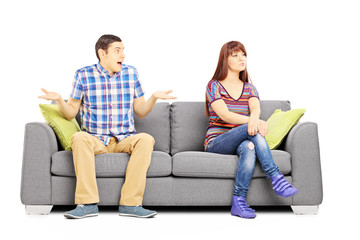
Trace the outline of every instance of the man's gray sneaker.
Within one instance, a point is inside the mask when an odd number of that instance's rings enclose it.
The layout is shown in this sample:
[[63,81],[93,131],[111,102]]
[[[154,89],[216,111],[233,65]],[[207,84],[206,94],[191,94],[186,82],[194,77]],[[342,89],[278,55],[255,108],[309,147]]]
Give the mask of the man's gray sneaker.
[[82,205],[84,204],[79,204],[75,209],[67,212],[65,212],[64,216],[71,219],[79,219],[88,217],[97,216],[99,211],[98,208],[97,204],[90,204]]
[[120,205],[119,208],[118,213],[119,211],[119,215],[124,216],[128,216],[144,218],[149,218],[154,216],[157,215],[157,212],[155,211],[145,209],[141,206],[128,206]]

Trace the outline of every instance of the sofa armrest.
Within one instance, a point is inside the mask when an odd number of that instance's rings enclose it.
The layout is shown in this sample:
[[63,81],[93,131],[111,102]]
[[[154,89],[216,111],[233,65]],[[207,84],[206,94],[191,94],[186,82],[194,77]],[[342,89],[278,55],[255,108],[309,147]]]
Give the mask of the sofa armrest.
[[293,196],[293,205],[317,205],[321,203],[323,198],[322,179],[320,160],[320,154],[317,124],[312,122],[302,122],[293,127],[289,133],[285,145],[285,150],[291,154],[291,164],[292,168],[291,173],[293,181],[293,185],[299,190],[298,194]]
[[28,205],[51,204],[51,174],[50,170],[51,164],[51,156],[58,151],[58,146],[55,133],[51,127],[46,123],[33,122],[26,124],[25,129],[24,144],[23,153],[22,172],[21,187],[21,199],[22,203]]

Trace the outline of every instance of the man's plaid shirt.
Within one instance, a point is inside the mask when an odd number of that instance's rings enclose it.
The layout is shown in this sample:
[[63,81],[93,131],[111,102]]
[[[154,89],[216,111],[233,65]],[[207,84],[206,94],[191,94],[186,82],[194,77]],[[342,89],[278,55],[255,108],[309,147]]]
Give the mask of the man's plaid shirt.
[[133,100],[144,95],[141,85],[138,78],[138,74],[136,68],[123,64],[121,72],[116,73],[110,77],[107,71],[99,63],[86,67],[82,68],[76,71],[73,87],[70,97],[78,100],[82,99],[80,110],[82,129],[92,135],[98,137],[107,146],[111,137],[115,136],[120,141],[127,137],[136,134],[134,123]]

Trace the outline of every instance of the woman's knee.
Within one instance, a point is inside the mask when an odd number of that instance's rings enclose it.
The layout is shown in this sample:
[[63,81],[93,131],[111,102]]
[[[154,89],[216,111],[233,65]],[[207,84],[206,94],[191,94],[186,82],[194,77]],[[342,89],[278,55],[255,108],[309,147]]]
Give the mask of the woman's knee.
[[246,140],[244,141],[240,144],[241,148],[246,149],[253,150],[255,146],[253,142],[249,140]]
[[263,146],[267,146],[267,142],[265,138],[266,137],[264,137],[259,133],[257,133],[252,140],[256,146],[257,145],[259,147]]
[[255,147],[252,141],[246,140],[240,144],[240,145],[237,151],[238,154],[241,159],[242,163],[242,167],[248,171],[253,171],[253,168],[254,170],[256,160]]
[[253,142],[250,141],[248,144],[248,148],[251,150],[253,150],[255,146],[254,146]]
[[249,140],[246,140],[242,142],[237,149],[237,154],[240,155],[240,153],[246,151],[251,150],[249,151],[254,151],[255,146],[253,142]]

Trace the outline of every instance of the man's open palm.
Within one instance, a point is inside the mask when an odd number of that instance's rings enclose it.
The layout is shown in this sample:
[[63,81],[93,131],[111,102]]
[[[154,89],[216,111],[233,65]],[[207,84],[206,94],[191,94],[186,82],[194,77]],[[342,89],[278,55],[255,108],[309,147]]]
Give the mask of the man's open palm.
[[176,99],[176,97],[169,95],[172,91],[173,93],[173,90],[170,90],[166,91],[158,91],[153,94],[154,97],[158,99],[164,99],[162,100],[172,99]]
[[39,98],[49,100],[60,100],[61,98],[61,97],[58,93],[54,92],[49,92],[43,88],[41,90],[47,95],[42,95],[37,98]]

